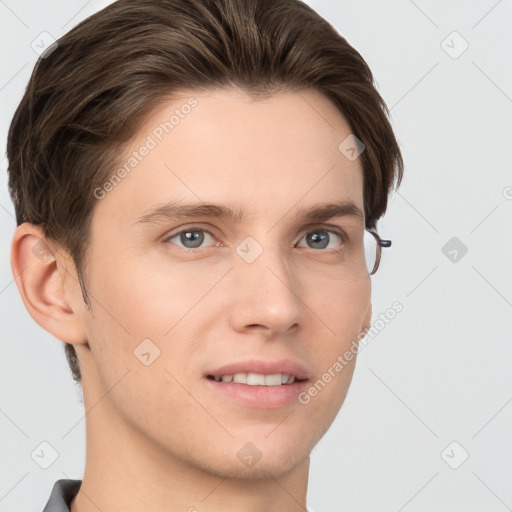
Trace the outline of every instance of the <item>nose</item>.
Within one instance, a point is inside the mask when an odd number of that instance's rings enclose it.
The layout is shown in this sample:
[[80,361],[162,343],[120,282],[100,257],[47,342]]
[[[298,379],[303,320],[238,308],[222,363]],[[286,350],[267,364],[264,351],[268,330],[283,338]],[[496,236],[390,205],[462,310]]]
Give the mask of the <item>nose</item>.
[[249,263],[242,257],[235,256],[234,269],[230,272],[234,290],[229,322],[232,328],[238,332],[260,332],[268,338],[288,333],[298,328],[300,320],[305,318],[304,304],[300,296],[301,290],[300,281],[287,263],[280,249],[275,247],[267,247],[255,260]]

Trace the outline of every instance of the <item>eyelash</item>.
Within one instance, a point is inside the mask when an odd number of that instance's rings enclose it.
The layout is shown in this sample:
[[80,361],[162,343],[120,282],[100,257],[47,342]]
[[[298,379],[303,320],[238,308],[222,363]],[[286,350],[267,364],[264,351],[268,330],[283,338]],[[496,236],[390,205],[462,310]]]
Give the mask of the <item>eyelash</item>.
[[[163,241],[164,244],[169,244],[174,245],[181,251],[187,253],[195,253],[208,248],[195,248],[193,249],[180,246],[169,241],[171,239],[185,232],[199,232],[206,233],[215,238],[215,236],[209,231],[205,229],[197,227],[190,227],[192,228],[183,229],[167,236]],[[345,232],[339,230],[327,229],[327,227],[318,226],[317,228],[306,231],[299,241],[309,234],[319,231],[336,234],[341,240],[342,246],[336,249],[326,250],[322,249],[314,250],[312,251],[330,254],[340,253],[343,248],[343,244],[348,238]]]

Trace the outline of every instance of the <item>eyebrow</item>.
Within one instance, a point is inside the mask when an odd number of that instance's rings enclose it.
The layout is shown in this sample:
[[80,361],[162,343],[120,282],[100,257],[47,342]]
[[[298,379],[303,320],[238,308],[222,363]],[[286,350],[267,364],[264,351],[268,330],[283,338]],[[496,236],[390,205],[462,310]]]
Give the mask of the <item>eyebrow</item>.
[[[200,203],[187,203],[170,201],[169,203],[156,207],[145,213],[134,224],[157,223],[164,222],[194,217],[211,217],[236,223],[240,223],[248,218],[247,213],[241,208],[234,209],[228,205]],[[340,217],[352,217],[364,223],[364,213],[356,204],[349,200],[339,202],[319,204],[311,207],[302,207],[297,210],[296,214],[299,219],[303,221],[310,221],[319,222]]]

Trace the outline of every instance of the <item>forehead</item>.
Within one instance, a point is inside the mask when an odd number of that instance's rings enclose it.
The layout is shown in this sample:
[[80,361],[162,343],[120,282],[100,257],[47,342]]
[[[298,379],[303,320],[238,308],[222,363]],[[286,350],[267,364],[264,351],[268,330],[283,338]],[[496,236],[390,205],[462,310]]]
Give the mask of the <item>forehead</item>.
[[146,120],[113,171],[113,184],[97,208],[107,214],[124,212],[129,220],[135,220],[151,209],[173,201],[204,202],[240,206],[249,217],[281,216],[295,207],[299,209],[321,203],[349,200],[362,209],[363,177],[361,159],[349,161],[339,149],[339,144],[351,134],[351,128],[337,108],[328,98],[316,91],[287,92],[256,99],[240,91],[231,89],[183,93],[160,104]]

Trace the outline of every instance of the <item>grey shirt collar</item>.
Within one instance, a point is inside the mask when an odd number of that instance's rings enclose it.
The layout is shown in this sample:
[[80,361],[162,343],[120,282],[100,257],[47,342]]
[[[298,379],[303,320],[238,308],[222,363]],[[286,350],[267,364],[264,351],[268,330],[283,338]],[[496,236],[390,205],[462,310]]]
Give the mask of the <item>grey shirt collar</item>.
[[70,512],[70,508],[71,502],[79,490],[82,480],[64,479],[59,479],[54,485],[49,500],[44,508],[43,512]]

